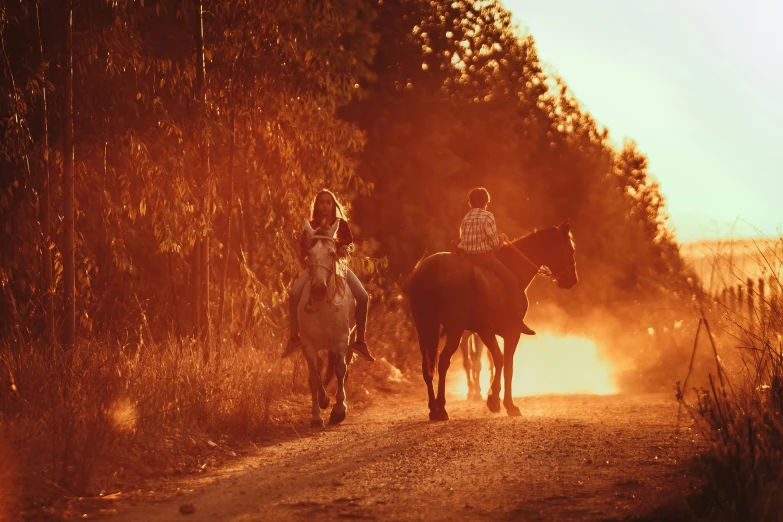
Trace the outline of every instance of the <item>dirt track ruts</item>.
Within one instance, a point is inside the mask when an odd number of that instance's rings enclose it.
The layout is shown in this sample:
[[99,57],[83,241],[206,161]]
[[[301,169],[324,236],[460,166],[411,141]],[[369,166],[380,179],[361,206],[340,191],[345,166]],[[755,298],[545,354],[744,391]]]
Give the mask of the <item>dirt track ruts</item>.
[[[313,431],[304,422],[295,428],[302,438],[277,442],[221,471],[209,484],[190,483],[186,492],[156,505],[123,506],[115,521],[148,520],[236,521],[354,519],[385,520],[619,520],[639,516],[677,497],[686,483],[678,461],[692,450],[681,440],[679,450],[675,442],[676,402],[664,396],[542,396],[516,399],[524,415],[518,419],[490,413],[484,404],[452,399],[448,405],[452,420],[441,424],[428,421],[425,397],[420,393],[393,396],[362,411],[350,411],[344,425]],[[188,515],[179,514],[179,507],[192,502],[196,512]]]

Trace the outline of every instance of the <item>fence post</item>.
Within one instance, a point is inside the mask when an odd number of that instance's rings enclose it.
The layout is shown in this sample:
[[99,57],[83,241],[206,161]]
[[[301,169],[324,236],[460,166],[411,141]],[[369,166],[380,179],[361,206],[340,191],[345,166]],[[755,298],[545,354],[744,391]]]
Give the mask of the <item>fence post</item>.
[[[776,323],[778,319],[779,310],[780,288],[779,283],[775,275],[771,275],[769,278],[769,300],[768,320],[772,323]],[[776,324],[770,326],[777,328]]]
[[752,279],[748,277],[747,282],[747,298],[748,320],[747,319],[748,330],[753,331],[754,317],[754,283]]

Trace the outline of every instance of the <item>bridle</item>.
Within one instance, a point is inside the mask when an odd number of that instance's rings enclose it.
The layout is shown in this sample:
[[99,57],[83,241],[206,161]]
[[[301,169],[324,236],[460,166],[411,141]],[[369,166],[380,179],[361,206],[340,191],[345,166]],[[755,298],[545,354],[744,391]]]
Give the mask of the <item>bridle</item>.
[[[308,272],[310,276],[310,300],[312,300],[312,286],[313,280],[311,270],[313,267],[322,268],[327,270],[327,284],[330,279],[335,278],[335,294],[327,299],[331,304],[340,305],[345,298],[345,292],[343,292],[343,299],[336,303],[333,298],[337,295],[336,272],[337,263],[335,262],[328,265],[311,262],[311,256],[308,256]],[[325,240],[330,242],[334,245],[336,245],[336,241],[334,237],[325,235],[314,235],[309,237],[309,240]]]
[[[515,253],[530,265],[536,270],[536,274],[551,278],[553,281],[557,281],[559,277],[569,269],[568,262],[564,263],[564,268],[556,273],[553,273],[550,267],[542,264],[538,264],[533,261],[515,245],[509,241],[507,243]],[[566,259],[566,255],[565,246],[561,240],[557,243],[564,259]]]

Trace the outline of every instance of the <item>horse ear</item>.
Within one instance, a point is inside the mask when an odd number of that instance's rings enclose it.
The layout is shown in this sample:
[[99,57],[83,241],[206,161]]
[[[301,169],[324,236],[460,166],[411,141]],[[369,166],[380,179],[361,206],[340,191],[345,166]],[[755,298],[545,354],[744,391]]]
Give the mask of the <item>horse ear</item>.
[[304,223],[306,232],[307,232],[308,236],[311,236],[315,235],[315,231],[310,224],[308,220],[304,219]]
[[336,220],[332,227],[328,230],[327,234],[333,238],[335,238],[337,233],[338,227],[339,229],[340,219]]
[[570,233],[570,219],[566,219],[557,227],[560,231],[566,234]]

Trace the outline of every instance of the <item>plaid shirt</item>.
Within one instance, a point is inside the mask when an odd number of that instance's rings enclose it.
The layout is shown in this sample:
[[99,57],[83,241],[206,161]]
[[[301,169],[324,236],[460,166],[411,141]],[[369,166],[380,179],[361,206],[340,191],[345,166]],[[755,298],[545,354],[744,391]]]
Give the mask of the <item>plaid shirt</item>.
[[497,233],[495,220],[493,214],[480,208],[473,208],[463,219],[460,229],[460,240],[459,248],[468,253],[480,253],[490,251],[499,245],[500,241]]

